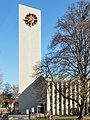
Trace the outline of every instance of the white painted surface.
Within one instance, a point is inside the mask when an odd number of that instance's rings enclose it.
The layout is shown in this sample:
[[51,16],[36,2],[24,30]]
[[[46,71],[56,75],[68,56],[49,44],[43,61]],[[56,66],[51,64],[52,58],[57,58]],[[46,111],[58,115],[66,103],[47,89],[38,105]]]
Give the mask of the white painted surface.
[[[41,11],[33,8],[29,7],[19,4],[19,93],[21,93],[34,81],[33,74],[33,68],[37,62],[41,61]],[[31,27],[27,26],[23,20],[28,13],[32,13],[36,15],[38,17],[38,21],[37,24]]]
[[[57,90],[57,115],[61,114],[60,113],[59,108],[59,92]],[[57,82],[57,88],[59,91],[59,84]]]
[[50,111],[50,93],[51,95],[50,90],[50,83],[48,81],[47,86],[48,86],[47,89],[47,111]]

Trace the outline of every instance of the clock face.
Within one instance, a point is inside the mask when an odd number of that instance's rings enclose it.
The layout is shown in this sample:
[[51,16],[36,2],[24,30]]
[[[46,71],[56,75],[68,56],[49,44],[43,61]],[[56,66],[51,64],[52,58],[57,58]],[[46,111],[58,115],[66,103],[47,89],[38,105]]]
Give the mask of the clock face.
[[32,26],[36,25],[36,24],[38,20],[36,15],[32,13],[28,13],[30,14],[27,14],[23,20],[24,20],[25,24],[31,27]]

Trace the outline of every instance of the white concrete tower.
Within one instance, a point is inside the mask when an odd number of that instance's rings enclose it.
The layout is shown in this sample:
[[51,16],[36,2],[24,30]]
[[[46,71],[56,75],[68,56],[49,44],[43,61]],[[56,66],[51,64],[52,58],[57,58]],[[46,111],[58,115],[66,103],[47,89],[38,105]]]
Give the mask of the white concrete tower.
[[28,7],[24,5],[19,4],[19,93],[21,94],[26,88],[27,90],[27,88],[34,80],[34,78],[32,76],[33,72],[33,68],[38,61],[41,61],[41,12],[40,10],[29,7]]

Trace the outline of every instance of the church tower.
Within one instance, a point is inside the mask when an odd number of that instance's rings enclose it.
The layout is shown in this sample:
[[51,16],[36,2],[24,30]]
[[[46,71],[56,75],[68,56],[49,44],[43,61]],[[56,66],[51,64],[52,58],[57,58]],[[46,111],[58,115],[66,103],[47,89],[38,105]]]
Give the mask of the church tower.
[[37,62],[41,61],[41,12],[40,10],[29,7],[28,7],[24,5],[19,4],[19,93],[21,94],[34,80],[34,78],[32,76],[33,72],[33,68]]

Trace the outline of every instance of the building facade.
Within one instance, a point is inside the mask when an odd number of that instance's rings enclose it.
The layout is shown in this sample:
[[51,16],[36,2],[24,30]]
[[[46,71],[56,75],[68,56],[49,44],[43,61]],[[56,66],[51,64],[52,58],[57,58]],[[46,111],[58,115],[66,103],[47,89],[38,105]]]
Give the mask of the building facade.
[[[35,80],[35,78],[33,76],[33,68],[37,62],[40,62],[41,60],[41,11],[37,9],[33,8],[23,5],[19,4],[19,95],[20,93],[19,100],[19,108],[20,110],[24,110],[28,108],[29,106],[34,105],[30,102],[32,102],[34,96],[33,95],[31,96],[29,95],[31,91],[34,91],[32,87],[32,85]],[[38,102],[34,100],[35,105]]]
[[[48,84],[47,91],[47,111],[49,111],[54,115],[78,115],[79,111],[79,106],[75,103],[77,102],[71,101],[73,100],[65,99],[60,93],[59,91],[58,93],[58,90],[63,92],[66,97],[70,97],[76,99],[77,101],[78,99],[80,103],[81,102],[80,91],[80,83],[76,81],[77,82],[60,82],[54,83],[57,85],[53,85],[55,84],[51,82],[46,83]],[[87,104],[86,106],[90,114],[90,90],[87,94]],[[88,82],[88,87],[90,86],[90,82]]]
[[40,62],[41,60],[41,11],[33,8],[29,7],[19,4],[19,93],[22,93],[34,80],[34,78],[32,76],[33,72],[33,68],[38,61]]
[[[33,72],[34,74],[33,68],[37,63],[41,61],[41,11],[30,7],[25,6],[20,4],[19,7],[19,95],[19,111],[20,109],[21,113],[25,113],[27,109],[35,108],[34,112],[37,112],[37,106],[41,107],[41,112],[43,113],[47,111],[47,112],[51,112],[51,114],[56,115],[70,115],[78,113],[79,109],[76,103],[70,100],[64,98],[56,89],[53,83],[51,82],[46,81],[41,77],[37,78],[33,77]],[[61,82],[63,83],[57,82],[59,83],[55,83],[58,90],[62,90],[66,96],[70,96],[78,100],[79,99],[80,101],[80,98],[78,94],[79,92],[79,84],[75,83],[65,82]],[[87,97],[88,108],[89,106],[90,108],[90,97]],[[69,86],[68,88],[65,86]],[[90,83],[88,84],[89,86],[90,84]]]

